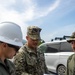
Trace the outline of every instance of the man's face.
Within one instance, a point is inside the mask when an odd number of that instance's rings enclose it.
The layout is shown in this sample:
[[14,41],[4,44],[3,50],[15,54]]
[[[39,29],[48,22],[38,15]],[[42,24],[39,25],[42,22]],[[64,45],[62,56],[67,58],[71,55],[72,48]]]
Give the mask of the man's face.
[[28,36],[27,35],[28,45],[28,46],[35,49],[36,48],[37,48],[39,41],[38,39],[34,40],[32,39]]
[[10,45],[6,43],[1,43],[2,53],[5,59],[6,58],[12,59],[15,54],[16,54],[18,48],[16,46]]
[[14,48],[10,47],[6,49],[5,53],[5,57],[9,59],[12,59],[15,54],[16,56],[16,50],[15,52]]
[[74,52],[75,50],[75,41],[74,39],[71,43],[73,50]]

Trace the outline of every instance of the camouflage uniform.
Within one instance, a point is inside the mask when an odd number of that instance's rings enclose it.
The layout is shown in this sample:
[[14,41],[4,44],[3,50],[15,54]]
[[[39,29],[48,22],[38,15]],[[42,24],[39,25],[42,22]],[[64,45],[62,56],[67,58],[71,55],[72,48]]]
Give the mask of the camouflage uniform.
[[70,56],[67,61],[67,67],[66,74],[64,75],[75,75],[75,54],[74,54]]
[[44,57],[42,53],[37,51],[37,54],[35,54],[30,48],[29,49],[27,45],[24,45],[20,50],[22,51],[18,53],[14,59],[15,61],[14,62],[16,69],[16,71],[17,75],[42,75],[46,73],[46,74],[49,73],[49,72],[45,64],[45,62]]
[[[21,47],[19,51],[21,51],[15,56],[14,61],[14,62],[16,69],[16,74],[19,75],[42,75],[46,73],[50,73],[49,72],[45,64],[45,61],[44,56],[41,52],[37,51],[37,48],[35,51],[28,47],[28,44],[27,46],[28,43],[26,44],[22,47]],[[39,42],[40,39],[40,33],[41,29],[39,27],[33,26],[29,26],[27,29],[27,34],[31,39],[36,40],[38,39]]]

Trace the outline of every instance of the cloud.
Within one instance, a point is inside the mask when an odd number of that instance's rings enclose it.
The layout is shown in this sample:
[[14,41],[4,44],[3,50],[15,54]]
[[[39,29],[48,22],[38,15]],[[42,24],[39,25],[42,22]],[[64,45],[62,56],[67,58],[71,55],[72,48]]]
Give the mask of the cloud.
[[[44,8],[41,11],[40,8],[36,12],[38,11],[38,13],[36,13],[36,14],[38,17],[44,17],[46,16],[52,12],[53,12],[53,10],[55,10],[59,6],[60,0],[57,0],[54,3],[46,8]],[[39,10],[40,10],[40,11]]]
[[9,1],[4,0],[0,0],[0,6],[7,7],[14,4],[15,2],[15,0],[7,0]]
[[[52,2],[52,5],[50,1],[50,5],[46,6],[47,7],[42,7],[42,9],[39,7],[35,0],[7,0],[9,1],[4,0],[0,0],[0,22],[7,21],[11,21],[16,23],[20,25],[21,26],[24,38],[25,38],[26,32],[26,31],[28,24],[27,22],[33,21],[33,23],[35,19],[39,19],[43,17],[49,16],[51,18],[48,18],[52,20],[51,21],[58,18],[60,19],[60,17],[66,16],[64,15],[74,10],[75,8],[75,4],[74,6],[75,1],[73,0],[54,0],[53,4]],[[44,38],[44,39],[49,40],[47,39],[46,38],[48,37],[46,36],[51,37],[52,37],[58,34],[62,35],[58,32],[62,32],[61,30],[57,31],[59,30],[52,32],[52,34],[48,34],[48,36],[47,34],[43,36]],[[67,32],[71,32],[69,29],[69,31],[65,29],[66,33]],[[63,33],[61,34],[65,33],[63,30]],[[43,24],[43,19],[42,22]]]
[[[0,14],[1,18],[0,19],[3,19],[1,20],[6,19],[7,20],[6,18],[8,17],[9,19],[8,20],[13,20],[13,19],[17,21],[18,21],[17,18],[23,21],[24,22],[26,22],[34,20],[39,18],[44,17],[51,13],[52,11],[53,13],[56,9],[57,14],[56,12],[56,15],[60,15],[63,16],[60,14],[65,13],[65,12],[64,12],[66,8],[66,11],[66,12],[71,10],[73,9],[73,8],[69,10],[68,11],[67,9],[70,9],[68,8],[72,5],[69,6],[70,2],[71,4],[73,0],[72,1],[70,0],[64,2],[64,0],[55,0],[54,3],[53,3],[47,7],[46,8],[44,7],[43,6],[42,10],[38,7],[37,3],[34,2],[34,0],[11,0],[5,1],[7,0],[4,0],[0,1],[0,12],[1,16]],[[23,11],[18,11],[20,7],[23,8],[21,10]],[[22,7],[20,6],[24,6]],[[59,11],[60,9],[60,13]]]
[[27,8],[26,11],[25,11],[21,14],[26,17],[24,18],[26,21],[30,21],[43,17],[47,16],[48,14],[54,10],[59,6],[60,0],[56,0],[53,4],[45,8],[46,7],[42,8],[42,10],[38,7],[37,3],[33,2],[33,0],[27,0],[29,1],[25,0],[23,1],[26,3],[25,7]]
[[59,5],[50,15],[50,19],[53,20],[61,19],[63,17],[67,15],[73,11],[75,10],[75,0],[60,0]]
[[[51,12],[57,8],[59,6],[60,0],[56,0],[53,4],[46,8],[42,8],[42,10],[40,10],[40,7],[39,9],[37,3],[34,2],[34,0],[12,0],[14,1],[10,0],[6,1],[7,0],[2,0],[0,3],[0,17],[1,15],[0,20],[4,21],[3,20],[15,21],[16,22],[22,21],[23,22],[27,22],[37,19],[41,17],[45,17],[46,16]],[[19,9],[20,7],[22,8],[21,11]],[[20,6],[24,6],[22,7]]]
[[[0,0],[0,22],[7,21],[11,21],[16,23],[20,25],[21,26],[23,31],[25,31],[25,29],[28,25],[25,23],[28,22],[37,18],[43,17],[45,15],[46,16],[49,12],[50,11],[54,10],[58,3],[55,2],[52,6],[53,7],[49,7],[49,10],[48,8],[46,12],[44,11],[45,13],[44,14],[41,10],[40,12],[36,10],[37,8],[35,7],[39,7],[35,5],[37,4],[32,1],[34,0],[7,0],[9,1],[4,0]],[[19,4],[21,1],[21,5],[24,4],[24,6],[22,10],[24,11],[21,12],[16,10],[16,8],[17,10],[20,5]],[[17,9],[15,5],[17,4]],[[44,8],[42,9],[44,10]]]

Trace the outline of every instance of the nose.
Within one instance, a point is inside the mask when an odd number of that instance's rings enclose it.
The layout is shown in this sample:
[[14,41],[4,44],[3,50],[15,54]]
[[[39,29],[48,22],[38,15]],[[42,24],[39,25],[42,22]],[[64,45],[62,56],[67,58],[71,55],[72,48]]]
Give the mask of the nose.
[[16,54],[16,52],[14,48],[13,54],[12,52],[13,56],[17,55]]

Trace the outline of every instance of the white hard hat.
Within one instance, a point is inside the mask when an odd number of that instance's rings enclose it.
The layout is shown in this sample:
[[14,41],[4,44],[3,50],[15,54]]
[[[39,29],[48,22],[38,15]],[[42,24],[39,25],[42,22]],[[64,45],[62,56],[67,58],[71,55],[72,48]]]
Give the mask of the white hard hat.
[[23,45],[22,42],[22,32],[20,26],[12,22],[3,22],[1,23],[0,24],[0,41],[5,42],[9,44],[11,44],[17,46],[22,46]]

